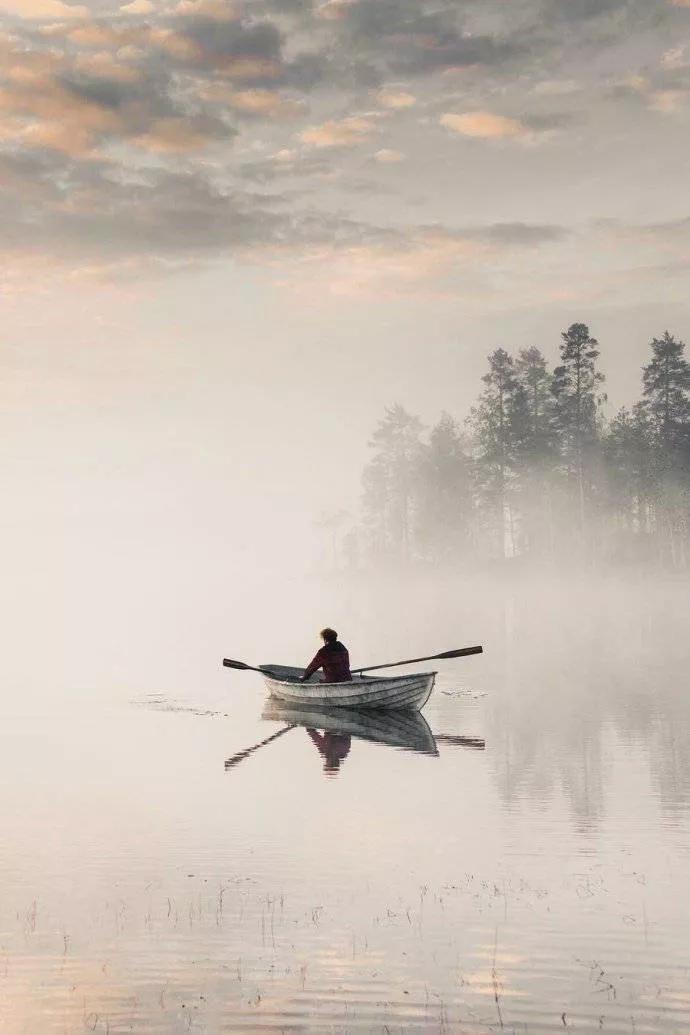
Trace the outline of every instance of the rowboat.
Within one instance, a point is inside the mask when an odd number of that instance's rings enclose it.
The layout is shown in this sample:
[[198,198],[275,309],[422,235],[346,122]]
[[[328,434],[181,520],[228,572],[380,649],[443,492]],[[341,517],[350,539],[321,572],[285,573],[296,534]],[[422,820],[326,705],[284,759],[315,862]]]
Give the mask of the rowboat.
[[348,735],[371,742],[416,753],[437,756],[438,751],[434,735],[420,712],[409,709],[397,709],[391,713],[373,709],[359,710],[344,707],[332,708],[313,704],[301,705],[290,703],[272,698],[267,703],[262,714],[263,719],[321,730],[340,735]]
[[353,674],[352,680],[347,682],[327,683],[320,680],[317,673],[304,683],[300,681],[305,669],[271,664],[258,666],[270,695],[279,700],[295,704],[321,706],[332,708],[347,708],[381,710],[413,709],[419,711],[426,704],[433,689],[436,672],[420,673],[388,677],[372,677],[361,674]]

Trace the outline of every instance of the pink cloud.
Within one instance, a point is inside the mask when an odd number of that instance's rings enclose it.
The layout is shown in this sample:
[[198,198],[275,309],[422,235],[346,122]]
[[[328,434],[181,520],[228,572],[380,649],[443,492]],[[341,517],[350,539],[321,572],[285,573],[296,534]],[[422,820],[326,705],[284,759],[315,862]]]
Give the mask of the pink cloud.
[[303,131],[300,135],[300,139],[305,143],[318,148],[352,147],[366,141],[376,130],[376,125],[369,119],[357,116],[353,116],[339,120],[329,120],[318,126],[311,127]]
[[529,135],[527,127],[517,120],[485,111],[480,110],[460,114],[456,113],[446,113],[441,116],[439,121],[445,127],[453,132],[463,136],[482,139],[504,139],[525,137]]
[[382,89],[377,95],[377,101],[382,107],[394,110],[403,110],[414,106],[416,102],[416,97],[407,91],[391,89]]
[[80,19],[89,17],[89,11],[86,7],[63,3],[62,0],[0,0],[0,10],[28,20],[34,20],[75,18]]

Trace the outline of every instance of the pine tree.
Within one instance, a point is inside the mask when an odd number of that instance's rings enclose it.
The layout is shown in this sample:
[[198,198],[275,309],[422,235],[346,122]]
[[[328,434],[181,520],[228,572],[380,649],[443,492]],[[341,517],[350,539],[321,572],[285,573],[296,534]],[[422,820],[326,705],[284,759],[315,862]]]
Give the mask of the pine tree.
[[443,413],[439,421],[433,428],[423,454],[420,471],[421,491],[418,520],[418,536],[420,545],[426,556],[435,561],[460,559],[466,554],[470,536],[473,504],[472,462],[457,424],[447,413]]
[[476,464],[476,480],[481,505],[486,509],[486,529],[493,544],[492,552],[497,552],[499,556],[513,555],[516,551],[515,515],[511,508],[509,495],[515,444],[515,418],[516,395],[520,392],[513,359],[503,348],[497,348],[488,357],[490,371],[481,378],[485,386],[478,404],[470,413],[469,422],[475,433],[477,449]]
[[581,540],[586,534],[588,504],[592,496],[595,452],[598,430],[598,410],[605,396],[598,394],[605,377],[596,369],[596,361],[599,356],[598,341],[590,336],[589,328],[584,323],[574,323],[562,335],[560,350],[561,364],[554,370],[552,390],[555,402],[555,423],[559,433],[561,452],[566,472],[576,489]]
[[525,451],[534,461],[539,462],[553,458],[555,442],[554,421],[554,399],[552,390],[553,378],[548,370],[545,358],[538,348],[532,347],[520,351],[515,367],[518,381],[523,388],[526,396],[525,402],[529,424],[525,439]]
[[398,403],[388,408],[373,434],[369,445],[376,452],[363,473],[364,507],[375,551],[404,559],[409,558],[413,551],[412,535],[415,500],[418,495],[422,424],[418,418],[410,414]]
[[687,444],[690,431],[690,364],[684,357],[685,343],[676,339],[665,330],[662,339],[654,338],[651,343],[652,359],[643,369],[643,395],[645,407],[663,448],[671,459],[679,450],[683,451]]
[[531,347],[520,351],[516,364],[516,374],[520,389],[515,395],[512,420],[515,440],[516,466],[523,531],[522,549],[534,553],[554,552],[555,531],[554,526],[554,473],[557,457],[557,443],[554,422],[555,406],[552,388],[553,378],[547,367],[546,361],[539,348]]
[[633,556],[639,554],[636,548],[633,554],[633,541],[641,536],[649,536],[653,529],[656,466],[653,433],[645,408],[638,402],[631,411],[624,407],[618,412],[609,425],[604,441],[604,455],[606,466],[609,503],[609,513],[613,523],[612,536],[616,541],[614,549],[618,551],[622,545],[625,553],[627,543]]
[[684,359],[685,343],[676,339],[666,331],[661,339],[655,338],[651,341],[652,359],[643,369],[643,404],[654,432],[658,475],[657,503],[662,556],[669,560],[675,566],[687,566],[690,525],[690,364]]

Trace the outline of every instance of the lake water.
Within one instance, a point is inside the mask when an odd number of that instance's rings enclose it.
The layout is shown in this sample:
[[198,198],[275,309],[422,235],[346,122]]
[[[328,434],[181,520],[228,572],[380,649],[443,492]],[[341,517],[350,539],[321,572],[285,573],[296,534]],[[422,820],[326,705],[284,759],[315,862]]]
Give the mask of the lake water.
[[[257,676],[220,670],[220,657],[239,644],[212,634],[195,648],[204,658],[203,678],[192,679],[194,649],[181,660],[186,685],[173,684],[168,667],[159,682],[93,692],[82,672],[74,693],[52,687],[50,670],[34,673],[33,692],[5,692],[0,748],[2,839],[0,850],[0,1030],[4,1035],[97,1032],[181,1033],[233,1031],[690,1032],[690,724],[687,586],[649,591],[639,584],[631,594],[625,587],[571,588],[559,597],[514,589],[451,608],[448,588],[438,597],[427,589],[386,625],[401,626],[398,655],[484,642],[485,656],[444,664],[423,719],[388,731],[378,723],[313,735],[298,725],[226,767],[227,760],[286,727],[285,720],[261,718],[266,701]],[[383,621],[375,600],[361,607],[347,639],[357,661],[387,660],[374,630]],[[88,658],[94,687],[104,663],[96,652]],[[249,662],[298,661],[294,650],[281,658],[246,656]],[[419,614],[429,625],[415,634]]]

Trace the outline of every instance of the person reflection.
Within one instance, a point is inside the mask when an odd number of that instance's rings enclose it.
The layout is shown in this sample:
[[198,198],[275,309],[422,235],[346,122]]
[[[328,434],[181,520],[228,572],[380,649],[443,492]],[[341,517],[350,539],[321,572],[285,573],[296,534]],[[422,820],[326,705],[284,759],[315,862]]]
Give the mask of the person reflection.
[[336,776],[342,763],[349,753],[351,745],[351,736],[347,734],[325,732],[321,733],[311,727],[306,730],[324,760],[324,772],[328,777]]

